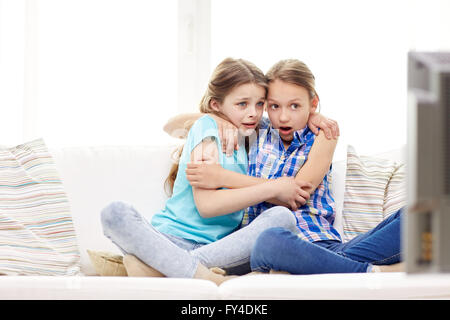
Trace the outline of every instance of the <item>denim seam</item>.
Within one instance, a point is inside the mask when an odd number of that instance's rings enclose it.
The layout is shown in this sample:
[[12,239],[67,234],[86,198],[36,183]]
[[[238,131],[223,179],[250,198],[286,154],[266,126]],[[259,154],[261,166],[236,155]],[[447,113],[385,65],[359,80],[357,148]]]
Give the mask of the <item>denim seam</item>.
[[189,279],[190,278],[194,278],[195,275],[198,269],[199,263],[200,265],[200,261],[197,259],[193,259],[192,264],[193,262],[192,268],[190,268],[191,270]]
[[386,261],[396,257],[400,256],[400,253],[396,253],[398,254],[395,254],[391,256],[381,260],[377,260],[372,262],[372,263],[377,264],[381,264]]
[[245,257],[247,258],[243,258],[236,261],[231,262],[233,263],[229,263],[227,264],[222,266],[218,266],[218,267],[222,267],[227,268],[234,267],[250,261],[250,257]]
[[[367,263],[375,264],[379,264],[380,265],[384,262],[389,260],[398,256],[400,256],[400,253],[398,253],[388,257],[381,260],[375,260]],[[340,251],[335,253],[342,255],[344,257],[351,259],[350,257],[347,256],[345,252]],[[364,263],[363,261],[359,261],[352,259],[353,260],[355,261]]]
[[193,258],[198,260],[206,266],[211,267],[228,268],[237,266],[241,265],[250,261],[250,257],[248,256],[231,262],[227,262],[226,264],[214,264],[209,263],[208,259],[206,259],[204,254],[195,254],[194,251],[196,250],[193,250],[189,251],[190,254]]

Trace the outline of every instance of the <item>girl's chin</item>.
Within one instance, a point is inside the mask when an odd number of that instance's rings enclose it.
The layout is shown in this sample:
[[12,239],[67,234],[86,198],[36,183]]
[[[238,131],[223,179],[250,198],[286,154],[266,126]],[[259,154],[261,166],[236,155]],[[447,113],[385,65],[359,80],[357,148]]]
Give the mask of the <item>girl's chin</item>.
[[239,129],[239,133],[243,136],[249,136],[253,133],[255,132],[255,128],[248,128],[244,126],[241,126]]
[[284,143],[286,143],[290,144],[292,142],[293,138],[293,134],[285,135],[281,135],[280,133],[280,137]]

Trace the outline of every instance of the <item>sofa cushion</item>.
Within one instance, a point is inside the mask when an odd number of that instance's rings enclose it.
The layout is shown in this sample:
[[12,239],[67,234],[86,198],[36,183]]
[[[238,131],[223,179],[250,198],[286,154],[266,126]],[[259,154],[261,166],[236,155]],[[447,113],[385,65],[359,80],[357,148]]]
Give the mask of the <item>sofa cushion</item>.
[[164,189],[164,181],[168,174],[171,164],[171,155],[177,146],[110,146],[70,147],[51,150],[70,202],[75,229],[77,234],[81,257],[81,270],[86,275],[97,275],[86,250],[105,251],[119,254],[123,254],[103,233],[100,217],[101,210],[113,201],[122,201],[132,204],[145,218],[150,219],[154,213],[163,208],[167,195]]
[[[194,279],[168,278],[138,277],[112,277],[90,276],[54,277],[46,276],[32,276],[28,277],[14,276],[9,277],[1,277],[0,294],[0,300],[25,300],[29,299],[50,300],[148,300],[152,299],[163,300],[207,300],[220,299],[217,286],[213,281]],[[66,309],[69,314],[71,309]]]
[[450,274],[433,274],[409,275],[403,272],[392,272],[390,273],[350,273],[303,275],[289,275],[271,274],[242,276],[222,283],[219,287],[219,294],[222,299],[233,300],[262,300],[281,299],[334,300],[360,299],[364,300],[379,299],[450,299]]
[[343,240],[347,241],[358,235],[366,232],[377,226],[380,222],[406,203],[406,195],[403,170],[404,164],[388,159],[382,156],[359,156],[350,144],[347,150],[347,161],[345,183],[344,201],[342,210],[343,226]]
[[11,275],[77,275],[80,270],[80,255],[78,249],[76,236],[72,221],[68,199],[52,159],[43,140],[39,139],[13,147],[0,147],[0,273]]
[[335,219],[333,224],[334,228],[338,231],[341,236],[343,235],[343,223],[342,214],[344,199],[345,184],[346,166],[346,160],[341,160],[339,161],[334,161],[332,165],[331,185],[331,189],[335,202]]

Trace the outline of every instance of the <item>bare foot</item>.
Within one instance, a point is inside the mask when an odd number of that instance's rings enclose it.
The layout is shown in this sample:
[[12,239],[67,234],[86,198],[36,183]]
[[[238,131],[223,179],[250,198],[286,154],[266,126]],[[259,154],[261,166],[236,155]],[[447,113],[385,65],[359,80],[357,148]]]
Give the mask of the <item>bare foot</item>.
[[226,271],[225,270],[218,267],[214,267],[210,268],[211,271],[217,274],[223,275],[224,276],[226,275]]
[[149,266],[143,262],[133,255],[125,255],[123,259],[123,263],[127,271],[128,275],[128,276],[135,277],[165,277],[165,275],[164,275],[155,269]]
[[283,271],[278,271],[271,269],[268,273],[266,272],[253,271],[245,275],[259,275],[276,274],[290,274],[289,272]]
[[247,274],[245,274],[245,276],[250,275],[263,275],[268,273],[257,271],[253,271]]
[[280,271],[271,269],[269,272],[269,274],[290,274],[289,272],[285,271]]
[[[200,263],[194,276],[195,279],[201,279],[213,281],[217,285],[219,285],[224,282],[232,279],[237,277],[239,276],[227,276],[223,274],[220,270],[225,271],[219,268],[213,268],[209,269]],[[216,273],[216,272],[220,272],[221,273]]]
[[388,265],[374,265],[372,269],[372,272],[401,272],[405,271],[404,261],[399,263]]

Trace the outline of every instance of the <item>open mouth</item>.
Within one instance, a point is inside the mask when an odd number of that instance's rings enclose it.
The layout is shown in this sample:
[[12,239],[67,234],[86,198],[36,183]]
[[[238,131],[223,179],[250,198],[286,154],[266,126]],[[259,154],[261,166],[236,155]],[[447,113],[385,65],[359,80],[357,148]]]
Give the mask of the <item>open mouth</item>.
[[279,130],[280,134],[287,135],[291,133],[292,131],[292,127],[282,126],[284,127],[279,127]]

